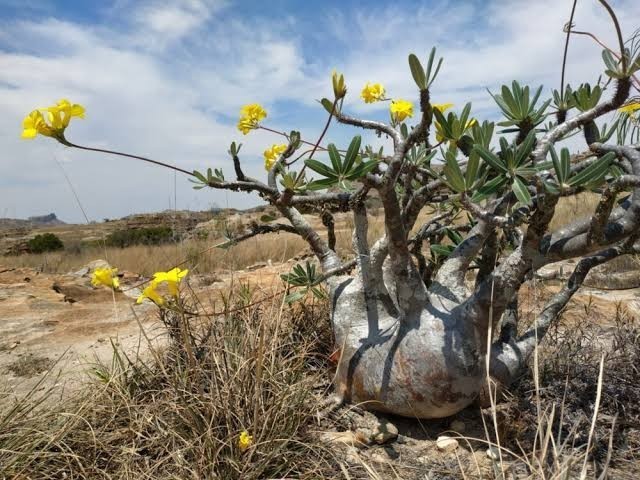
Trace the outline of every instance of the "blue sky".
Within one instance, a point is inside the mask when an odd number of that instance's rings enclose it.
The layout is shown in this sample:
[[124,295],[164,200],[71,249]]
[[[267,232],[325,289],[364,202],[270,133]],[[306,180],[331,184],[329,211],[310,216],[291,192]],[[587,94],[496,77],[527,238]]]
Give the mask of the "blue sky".
[[[260,203],[254,196],[205,190],[193,191],[187,179],[162,170],[116,158],[70,150],[45,137],[30,141],[19,140],[21,120],[31,110],[66,97],[87,107],[86,119],[73,122],[66,135],[77,143],[146,155],[188,169],[214,167],[233,173],[226,151],[231,141],[242,141],[245,169],[254,176],[264,175],[262,151],[280,139],[266,132],[251,132],[246,138],[234,128],[241,105],[260,101],[270,113],[265,125],[282,130],[299,129],[305,139],[313,140],[322,128],[324,115],[316,100],[331,93],[330,74],[334,67],[344,73],[350,91],[345,108],[352,114],[385,121],[388,104],[364,105],[358,95],[365,81],[382,81],[390,97],[414,100],[417,92],[406,63],[407,54],[413,52],[424,58],[434,44],[445,58],[442,73],[431,91],[434,102],[453,102],[458,109],[471,100],[476,118],[498,119],[497,111],[487,92],[515,79],[533,86],[545,84],[545,94],[558,87],[564,34],[562,30],[571,6],[571,0],[519,0],[391,2],[336,1],[310,2],[277,0],[268,2],[235,2],[220,0],[185,0],[43,1],[0,0],[0,217],[25,217],[54,211],[65,221],[85,221],[61,169],[67,174],[90,219],[114,218],[132,213],[170,209],[205,209],[213,205],[242,208]],[[573,83],[596,80],[602,69],[599,47],[586,38],[575,38],[569,50],[568,79]],[[614,29],[596,0],[579,0],[575,27],[592,32],[614,47]],[[612,1],[627,36],[640,24],[640,11],[633,0]],[[328,140],[342,145],[357,131],[336,125],[329,131]],[[376,145],[385,145],[383,141],[367,134],[364,139]]]

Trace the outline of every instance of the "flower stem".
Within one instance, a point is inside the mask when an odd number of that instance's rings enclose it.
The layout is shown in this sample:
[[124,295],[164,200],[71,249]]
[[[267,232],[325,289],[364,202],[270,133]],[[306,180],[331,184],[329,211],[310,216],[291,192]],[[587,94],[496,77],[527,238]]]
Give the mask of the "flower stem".
[[178,167],[162,162],[145,157],[125,153],[111,150],[84,146],[75,144],[66,139],[59,139],[59,142],[67,146],[83,150],[104,153],[135,159],[150,163],[156,165],[171,169],[172,170],[183,173],[190,176],[194,176],[193,173]]

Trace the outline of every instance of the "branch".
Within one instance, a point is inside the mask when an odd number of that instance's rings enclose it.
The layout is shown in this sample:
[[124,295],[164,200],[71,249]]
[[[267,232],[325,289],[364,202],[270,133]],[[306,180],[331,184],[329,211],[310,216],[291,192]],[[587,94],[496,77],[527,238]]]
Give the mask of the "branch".
[[[630,162],[633,172],[632,176],[624,175],[624,183],[629,182],[629,186],[635,186],[634,190],[629,200],[624,203],[621,208],[613,210],[605,221],[604,216],[608,211],[607,203],[611,200],[605,199],[602,208],[599,204],[600,213],[596,212],[596,219],[592,222],[577,222],[545,236],[540,255],[534,262],[534,268],[539,268],[547,263],[588,254],[595,251],[599,248],[617,243],[636,233],[640,227],[640,189],[636,186],[635,177],[640,177],[640,152],[633,146],[604,145],[597,143],[591,146],[594,151],[600,153],[613,152],[625,158]],[[604,191],[607,196],[613,193]],[[622,182],[620,188],[624,188]]]
[[437,294],[448,297],[455,296],[458,300],[462,300],[468,293],[464,283],[468,267],[472,261],[482,248],[486,239],[494,229],[492,225],[484,221],[480,220],[470,232],[468,236],[463,240],[447,258],[438,271],[430,290]]
[[404,225],[407,230],[411,230],[416,222],[420,212],[429,201],[432,200],[434,194],[446,185],[443,180],[439,179],[425,184],[413,193],[402,213]]
[[606,225],[609,219],[614,206],[617,195],[621,192],[631,187],[640,188],[640,176],[628,175],[622,175],[610,184],[605,190],[602,195],[591,220],[589,229],[586,240],[587,246],[591,246],[594,242],[599,245],[605,240],[604,233]]
[[237,244],[252,237],[263,234],[284,232],[298,234],[298,231],[293,226],[286,224],[262,224],[252,223],[246,231],[239,235],[230,238],[225,242],[215,245],[215,248],[222,248],[224,249]]
[[339,111],[334,113],[334,114],[339,122],[345,124],[360,127],[366,129],[374,130],[380,133],[383,133],[389,136],[393,139],[395,145],[402,143],[402,138],[399,132],[389,125],[381,122],[359,119],[345,115]]
[[341,275],[353,269],[357,264],[357,259],[353,259],[345,263],[344,263],[338,267],[328,270],[315,281],[312,286],[315,286],[323,282],[327,281],[330,277]]
[[546,304],[537,318],[534,327],[529,330],[516,341],[511,338],[506,338],[507,342],[500,340],[492,346],[491,357],[491,376],[507,386],[514,380],[534,350],[536,345],[542,340],[552,323],[557,319],[572,297],[579,289],[591,269],[623,254],[640,252],[640,244],[635,244],[632,240],[624,245],[609,248],[589,257],[583,258],[576,266],[573,273],[562,290],[552,297],[550,301]]
[[325,209],[321,214],[321,218],[323,225],[327,228],[328,238],[328,246],[331,250],[335,251],[336,242],[335,227],[335,222],[333,216],[329,211]]
[[376,293],[375,282],[372,277],[371,270],[370,254],[367,237],[368,231],[368,222],[366,209],[363,201],[358,201],[353,207],[354,228],[352,240],[353,247],[356,253],[356,257],[358,272],[361,277],[369,327],[369,336],[377,335],[378,331]]
[[310,246],[313,252],[318,259],[322,268],[325,273],[341,266],[340,260],[336,253],[330,249],[328,245],[318,234],[296,208],[278,204],[276,204],[276,208],[286,217],[297,232]]
[[571,131],[599,117],[620,107],[629,95],[630,83],[629,78],[623,78],[616,81],[616,89],[613,97],[608,101],[598,104],[593,108],[577,115],[553,128],[539,140],[535,149],[532,154],[534,165],[540,163],[544,162],[547,154],[552,145]]

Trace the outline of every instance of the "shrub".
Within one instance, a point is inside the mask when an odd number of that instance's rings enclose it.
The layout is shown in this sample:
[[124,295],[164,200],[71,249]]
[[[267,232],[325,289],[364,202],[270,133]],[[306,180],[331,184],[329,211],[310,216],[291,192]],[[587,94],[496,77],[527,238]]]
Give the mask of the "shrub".
[[64,244],[59,237],[52,233],[47,233],[43,234],[40,234],[31,239],[27,243],[28,249],[30,253],[41,253],[60,250],[64,248]]
[[166,226],[160,226],[158,227],[149,227],[115,231],[108,235],[105,241],[107,245],[122,248],[135,245],[158,245],[179,241],[179,236],[175,234],[171,228]]

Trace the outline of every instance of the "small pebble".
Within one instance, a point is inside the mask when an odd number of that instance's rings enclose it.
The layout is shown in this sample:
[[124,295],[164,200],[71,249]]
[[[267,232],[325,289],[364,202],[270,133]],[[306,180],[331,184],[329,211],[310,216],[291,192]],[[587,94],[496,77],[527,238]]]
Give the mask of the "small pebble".
[[457,449],[459,444],[456,439],[448,436],[439,436],[436,441],[436,446],[440,451],[449,452],[453,451]]

